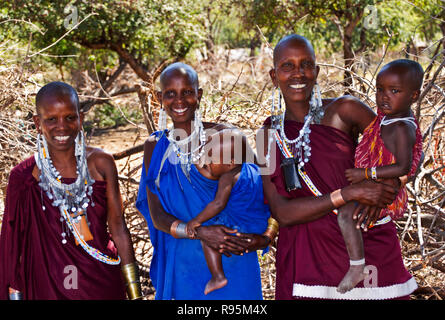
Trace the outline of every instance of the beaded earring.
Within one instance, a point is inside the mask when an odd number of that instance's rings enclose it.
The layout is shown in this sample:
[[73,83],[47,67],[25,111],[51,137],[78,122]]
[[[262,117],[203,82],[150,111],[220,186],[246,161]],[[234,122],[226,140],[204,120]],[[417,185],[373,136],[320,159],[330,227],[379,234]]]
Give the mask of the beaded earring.
[[[281,102],[282,98],[281,91],[279,87],[275,87],[272,92],[271,100],[271,127],[276,129],[279,125],[280,121],[280,117],[283,112],[282,109],[282,104]],[[276,91],[278,91],[278,106],[277,108],[275,104],[276,102],[275,94],[276,96]]]
[[84,139],[83,130],[80,130],[77,136],[76,135],[75,144],[75,156],[77,157],[81,156],[83,151],[82,149],[84,146]]
[[315,84],[312,91],[310,103],[310,107],[309,114],[313,115],[313,123],[319,124],[324,115],[324,113],[321,96],[320,89],[320,88],[317,82]]
[[167,130],[167,115],[165,109],[161,106],[159,111],[158,120],[158,130],[160,131],[164,131],[166,128]]

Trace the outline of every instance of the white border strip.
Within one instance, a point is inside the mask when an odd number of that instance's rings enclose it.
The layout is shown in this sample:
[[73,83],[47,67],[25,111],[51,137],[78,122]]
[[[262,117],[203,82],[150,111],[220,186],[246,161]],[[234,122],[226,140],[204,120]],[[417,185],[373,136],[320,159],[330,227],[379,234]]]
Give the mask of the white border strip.
[[351,300],[380,300],[396,298],[408,295],[418,288],[417,284],[414,278],[411,278],[404,283],[383,287],[355,288],[343,294],[338,292],[337,291],[337,287],[329,286],[307,285],[295,283],[293,285],[293,296],[297,297],[310,298],[332,299]]

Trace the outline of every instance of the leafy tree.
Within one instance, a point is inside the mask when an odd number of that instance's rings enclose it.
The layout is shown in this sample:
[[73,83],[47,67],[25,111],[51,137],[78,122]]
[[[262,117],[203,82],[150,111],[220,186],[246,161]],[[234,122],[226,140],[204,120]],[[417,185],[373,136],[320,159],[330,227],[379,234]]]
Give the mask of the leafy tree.
[[[149,72],[156,68],[160,62],[170,59],[182,59],[189,51],[195,42],[199,40],[202,32],[200,26],[196,21],[198,7],[195,1],[188,0],[184,1],[170,0],[160,1],[140,0],[102,1],[60,1],[38,0],[32,1],[20,0],[10,1],[0,3],[0,10],[7,13],[8,18],[31,22],[46,32],[41,33],[26,25],[18,30],[16,35],[25,40],[29,40],[29,32],[33,33],[32,45],[37,49],[41,49],[58,42],[46,51],[54,55],[62,55],[78,53],[82,48],[101,49],[116,53],[121,60],[128,64],[141,79],[147,81],[151,79]],[[85,18],[88,14],[92,15],[67,34],[70,29]]]
[[[287,34],[294,32],[304,35],[317,45],[322,46],[331,51],[342,50],[345,69],[352,70],[355,56],[367,50],[374,50],[383,43],[390,41],[389,45],[394,46],[402,42],[408,41],[416,31],[414,27],[421,23],[421,17],[413,5],[405,1],[353,0],[310,1],[294,0],[267,0],[263,1],[251,0],[241,5],[243,18],[250,29],[257,24],[268,38],[276,40]],[[427,5],[439,11],[434,5],[438,0],[420,0],[418,6],[419,8]],[[344,83],[347,88],[351,83],[351,77],[349,72],[345,70]]]

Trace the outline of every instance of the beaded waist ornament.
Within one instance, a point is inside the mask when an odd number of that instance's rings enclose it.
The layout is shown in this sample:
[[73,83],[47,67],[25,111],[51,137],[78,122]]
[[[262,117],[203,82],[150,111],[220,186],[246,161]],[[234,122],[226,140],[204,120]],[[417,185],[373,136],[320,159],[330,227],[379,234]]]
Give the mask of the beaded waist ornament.
[[[87,219],[86,213],[90,200],[93,190],[92,186],[95,181],[91,177],[88,170],[86,156],[86,152],[83,133],[79,132],[75,142],[75,152],[77,171],[76,169],[77,177],[75,182],[71,184],[66,184],[62,182],[62,177],[52,163],[45,137],[39,133],[37,137],[37,147],[38,151],[35,154],[36,163],[40,171],[40,177],[39,186],[45,191],[53,206],[58,207],[61,215],[60,221],[62,222],[62,243],[67,244],[66,235],[68,230],[72,233],[75,239],[87,253],[99,261],[112,265],[116,265],[120,263],[120,256],[116,259],[109,257],[98,250],[90,246],[86,241],[92,239],[92,236],[85,238],[80,229],[82,225],[81,219]],[[42,198],[42,207],[44,211],[46,210]],[[63,221],[68,227],[67,231],[63,226]],[[94,207],[94,202],[91,201],[91,206]]]

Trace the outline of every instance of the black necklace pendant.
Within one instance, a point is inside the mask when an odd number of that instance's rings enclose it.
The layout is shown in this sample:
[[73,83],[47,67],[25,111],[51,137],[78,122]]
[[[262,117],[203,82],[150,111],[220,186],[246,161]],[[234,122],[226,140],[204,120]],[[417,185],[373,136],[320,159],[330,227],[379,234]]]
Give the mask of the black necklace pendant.
[[298,176],[296,165],[297,165],[296,160],[295,158],[284,158],[282,161],[280,166],[282,167],[283,173],[285,179],[286,189],[287,192],[298,189],[302,187],[300,182]]

